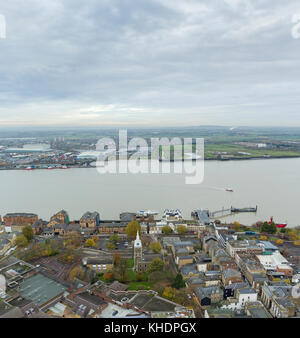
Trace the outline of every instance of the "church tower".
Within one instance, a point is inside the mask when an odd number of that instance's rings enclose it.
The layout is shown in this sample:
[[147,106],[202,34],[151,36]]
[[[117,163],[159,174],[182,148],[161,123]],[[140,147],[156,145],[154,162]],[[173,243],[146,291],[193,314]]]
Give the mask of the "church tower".
[[138,269],[138,265],[141,261],[142,263],[142,243],[139,236],[139,232],[137,231],[136,241],[135,239],[134,244],[134,270],[136,271],[140,270]]

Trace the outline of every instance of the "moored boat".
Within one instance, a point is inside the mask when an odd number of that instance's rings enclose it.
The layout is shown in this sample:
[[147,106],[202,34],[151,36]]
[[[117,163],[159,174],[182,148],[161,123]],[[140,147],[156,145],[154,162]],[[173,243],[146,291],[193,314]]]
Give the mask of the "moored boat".
[[273,217],[271,217],[269,222],[267,223],[269,224],[274,223],[275,224],[277,228],[285,228],[287,225],[287,223],[275,223],[273,219]]

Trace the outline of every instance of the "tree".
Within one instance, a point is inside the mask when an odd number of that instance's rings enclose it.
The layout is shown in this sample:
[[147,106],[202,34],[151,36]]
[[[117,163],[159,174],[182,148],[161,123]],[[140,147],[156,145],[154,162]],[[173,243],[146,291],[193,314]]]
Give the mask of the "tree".
[[120,241],[119,240],[119,239],[118,235],[114,234],[115,235],[112,235],[109,239],[110,242],[115,244]]
[[144,279],[144,274],[141,272],[137,272],[136,275],[136,280],[139,281],[143,281]]
[[265,241],[267,240],[267,236],[261,235],[260,238],[260,240]]
[[75,277],[81,279],[81,281],[84,277],[84,273],[83,269],[79,266],[75,267],[71,270],[69,274],[69,278],[71,282],[73,281]]
[[187,232],[187,228],[185,226],[181,225],[180,225],[177,227],[177,231],[179,235],[183,235]]
[[22,248],[26,247],[28,245],[28,241],[26,237],[23,234],[16,237],[16,243],[17,247]]
[[114,243],[110,242],[109,242],[106,244],[106,248],[109,250],[114,250],[116,247]]
[[68,264],[75,261],[76,256],[75,255],[75,251],[73,250],[74,249],[68,248],[59,258],[60,261],[66,264]]
[[299,246],[300,245],[300,241],[294,241],[294,245],[297,246]]
[[172,228],[169,226],[167,225],[162,228],[162,233],[166,235],[170,234],[171,232],[172,234]]
[[126,229],[126,233],[129,238],[134,239],[136,238],[137,231],[138,231],[140,235],[141,231],[141,227],[139,222],[137,221],[132,221],[128,223]]
[[113,262],[114,266],[118,265],[119,264],[121,259],[120,252],[115,252],[113,255]]
[[163,297],[168,298],[166,299],[173,300],[175,297],[175,293],[176,295],[175,289],[171,287],[166,287],[163,292]]
[[177,289],[179,289],[185,287],[185,283],[181,274],[182,273],[178,273],[176,276],[174,283],[174,287]]
[[23,226],[22,233],[26,238],[29,242],[30,241],[33,239],[34,235],[34,234],[33,230],[31,226],[25,226],[24,228]]
[[96,244],[94,240],[90,238],[86,240],[85,245],[85,246],[90,247],[96,247]]
[[241,226],[239,222],[235,221],[234,223],[234,227],[235,231],[239,231],[241,227]]
[[114,278],[113,272],[107,272],[105,273],[104,273],[103,277],[105,280],[105,281],[109,282],[113,280]]
[[161,271],[156,271],[149,273],[148,277],[148,281],[152,283],[155,283],[160,282],[166,277],[164,273]]
[[160,243],[158,242],[151,242],[149,247],[150,247],[151,250],[155,253],[159,253],[162,249],[162,247]]
[[273,234],[277,232],[277,228],[274,222],[273,221],[270,225],[268,222],[264,222],[261,228],[261,232]]
[[154,258],[151,262],[148,268],[148,272],[150,273],[155,271],[159,271],[163,269],[164,264],[162,260],[159,258]]
[[81,246],[83,241],[83,236],[77,233],[69,233],[71,234],[67,234],[64,238],[63,244],[65,248],[69,249],[73,249]]
[[116,270],[117,274],[118,274],[119,278],[118,278],[120,282],[125,282],[126,280],[128,269],[128,263],[127,259],[122,258],[119,263],[115,270]]
[[96,244],[98,241],[98,236],[94,235],[92,238]]
[[276,241],[277,246],[278,245],[282,245],[283,244],[283,240],[279,239]]

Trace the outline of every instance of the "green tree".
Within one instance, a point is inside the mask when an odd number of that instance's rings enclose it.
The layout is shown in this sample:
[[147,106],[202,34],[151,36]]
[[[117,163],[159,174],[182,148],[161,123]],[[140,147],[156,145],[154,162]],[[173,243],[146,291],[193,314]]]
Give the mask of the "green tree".
[[113,235],[109,238],[109,241],[115,244],[118,242],[119,242],[120,239],[119,239],[118,235],[115,234]]
[[25,226],[24,228],[23,226],[22,233],[26,238],[29,242],[30,241],[33,239],[34,235],[34,234],[33,230],[31,226]]
[[171,232],[172,234],[172,228],[169,226],[167,225],[162,228],[162,233],[166,235],[170,234]]
[[141,227],[139,222],[137,221],[132,221],[128,223],[126,229],[127,236],[131,238],[131,239],[135,239],[136,237],[137,232],[138,230],[140,235],[141,231]]
[[160,243],[158,242],[151,242],[149,247],[150,247],[151,250],[155,253],[159,253],[162,249],[162,247]]
[[174,287],[177,289],[179,289],[185,287],[185,283],[181,274],[182,273],[178,273],[176,276],[174,283]]
[[183,235],[187,232],[187,228],[185,226],[181,225],[180,225],[177,227],[177,231],[179,235]]
[[26,247],[28,245],[28,241],[26,237],[22,234],[22,235],[16,237],[16,243],[17,247],[22,248]]
[[147,270],[149,274],[150,273],[156,271],[160,271],[162,270],[164,265],[163,261],[159,258],[154,258],[151,262]]
[[270,225],[268,222],[264,222],[261,228],[261,232],[272,234],[276,233],[277,232],[277,228],[274,222],[273,221]]

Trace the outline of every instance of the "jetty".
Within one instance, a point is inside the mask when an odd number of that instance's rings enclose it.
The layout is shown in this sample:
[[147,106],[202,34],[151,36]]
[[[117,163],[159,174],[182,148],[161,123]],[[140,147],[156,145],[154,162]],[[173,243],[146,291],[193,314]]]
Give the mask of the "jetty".
[[193,211],[191,214],[192,217],[202,221],[205,225],[210,223],[210,218],[224,217],[229,216],[233,214],[240,213],[256,213],[258,208],[257,206],[255,207],[236,208],[232,206],[229,208],[223,208],[219,210],[213,211],[205,210],[201,210],[201,209]]

